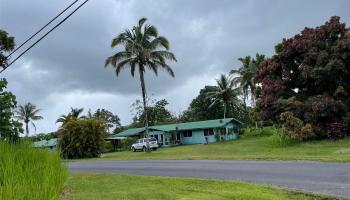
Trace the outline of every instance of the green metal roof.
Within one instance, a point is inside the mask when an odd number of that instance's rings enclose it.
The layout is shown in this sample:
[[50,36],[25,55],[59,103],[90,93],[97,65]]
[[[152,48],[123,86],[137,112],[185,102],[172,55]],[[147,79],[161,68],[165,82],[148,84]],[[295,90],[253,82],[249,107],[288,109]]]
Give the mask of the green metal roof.
[[117,134],[116,136],[121,137],[126,137],[138,135],[146,129],[144,128],[130,128],[132,129],[128,129]]
[[[226,124],[230,122],[235,121],[241,124],[241,122],[233,118],[228,118],[224,119],[219,119],[213,120],[199,121],[183,123],[173,124],[164,125],[152,126],[148,128],[151,130],[158,130],[167,132],[174,131],[179,130],[177,131],[186,130],[204,129],[207,128],[217,128],[225,126]],[[126,137],[139,135],[141,132],[145,131],[145,128],[133,128],[126,130],[114,136],[119,137]]]
[[219,119],[213,120],[199,121],[183,123],[173,124],[163,125],[155,126],[151,126],[150,129],[154,129],[164,131],[166,132],[180,130],[178,131],[185,130],[203,129],[208,128],[216,128],[225,126],[228,123],[234,120],[233,118],[227,118],[225,119]]

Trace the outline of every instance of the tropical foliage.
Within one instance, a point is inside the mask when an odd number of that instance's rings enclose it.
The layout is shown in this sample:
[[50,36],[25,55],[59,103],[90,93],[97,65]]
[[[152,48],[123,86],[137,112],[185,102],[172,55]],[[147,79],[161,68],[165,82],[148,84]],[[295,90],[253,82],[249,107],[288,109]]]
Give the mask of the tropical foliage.
[[43,117],[37,114],[40,112],[40,109],[37,109],[36,106],[29,102],[24,105],[25,106],[20,105],[16,111],[17,116],[15,117],[19,120],[23,122],[24,122],[25,126],[26,133],[26,137],[28,137],[29,133],[29,123],[31,123],[31,124],[34,128],[36,131],[36,125],[35,127],[34,121],[36,121],[42,119],[43,119]]
[[233,83],[241,88],[243,95],[243,99],[245,107],[247,107],[247,102],[249,95],[251,98],[252,104],[256,103],[255,102],[256,93],[258,92],[258,88],[254,79],[255,76],[257,71],[260,64],[265,58],[265,56],[261,54],[256,54],[255,58],[248,56],[241,58],[237,59],[242,63],[242,65],[239,69],[235,70],[231,70],[229,74],[233,76]]
[[220,78],[216,80],[218,86],[214,88],[214,90],[207,93],[208,97],[209,99],[210,97],[212,104],[208,107],[212,107],[215,103],[219,102],[224,105],[222,106],[224,107],[223,118],[226,118],[226,113],[227,109],[231,107],[234,111],[235,110],[241,109],[241,102],[239,98],[240,92],[239,88],[234,88],[233,81],[227,76],[223,74],[221,74]]
[[60,123],[64,124],[68,122],[69,120],[73,120],[83,118],[86,116],[81,116],[82,113],[84,109],[82,108],[71,108],[71,111],[66,115],[61,115],[56,121],[56,123]]
[[114,130],[119,129],[121,128],[121,124],[120,119],[118,116],[119,115],[114,115],[112,112],[102,108],[103,109],[97,109],[92,115],[91,110],[88,111],[88,115],[85,117],[87,118],[100,120],[104,122],[105,123],[108,130],[109,132],[111,128],[114,128]]
[[15,119],[13,113],[17,103],[16,98],[11,92],[7,91],[6,90],[7,83],[6,79],[0,79],[0,140],[12,141],[13,142],[17,141],[19,137],[19,134],[23,132],[22,125],[22,124]]
[[165,60],[176,61],[175,55],[171,52],[169,52],[169,41],[164,37],[158,35],[158,31],[155,26],[146,24],[146,17],[139,20],[138,24],[129,30],[125,30],[112,40],[111,47],[114,48],[121,46],[123,50],[118,52],[112,56],[108,57],[104,66],[111,65],[115,68],[116,75],[118,76],[121,70],[127,66],[130,68],[131,74],[134,78],[135,70],[139,72],[143,100],[143,104],[145,115],[145,126],[148,127],[148,118],[146,100],[147,97],[144,76],[146,69],[151,69],[157,76],[159,68],[166,70],[173,78],[175,75],[172,69],[166,62]]
[[3,67],[4,69],[7,65],[8,60],[8,56],[5,55],[5,53],[8,53],[13,50],[15,46],[14,37],[9,36],[7,32],[3,30],[0,29],[0,71]]
[[64,158],[70,158],[68,159],[77,158],[87,158],[96,157],[100,156],[104,149],[104,139],[107,135],[107,130],[105,122],[100,120],[92,119],[72,119],[62,125],[58,131],[58,140],[61,151]]
[[[175,118],[166,107],[169,103],[166,99],[162,99],[160,100],[148,98],[147,114],[148,116],[149,125],[155,125],[159,124],[172,122],[176,120]],[[132,108],[134,112],[133,124],[131,125],[134,127],[142,127],[145,119],[145,113],[142,104],[140,100],[137,100],[132,104]]]
[[[266,60],[261,63],[255,79],[262,87],[261,93],[257,102],[258,112],[259,117],[263,120],[270,120],[290,126],[296,127],[296,131],[295,135],[300,135],[299,139],[322,138],[326,137],[335,138],[342,137],[349,133],[349,122],[345,116],[349,116],[350,108],[350,35],[349,30],[344,23],[341,23],[339,17],[333,17],[323,25],[315,28],[305,28],[300,34],[288,39],[284,39],[281,43],[276,46],[276,54],[271,58]],[[301,134],[303,128],[308,134]]]

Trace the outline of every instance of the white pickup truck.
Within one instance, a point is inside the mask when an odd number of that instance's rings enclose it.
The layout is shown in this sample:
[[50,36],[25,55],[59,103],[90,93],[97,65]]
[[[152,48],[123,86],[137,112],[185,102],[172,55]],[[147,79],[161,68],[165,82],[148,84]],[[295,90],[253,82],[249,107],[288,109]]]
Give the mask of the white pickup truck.
[[134,152],[138,150],[141,151],[146,151],[147,149],[147,140],[149,139],[149,146],[151,150],[157,150],[158,146],[158,143],[156,138],[151,137],[151,138],[145,138],[137,140],[137,142],[133,144],[132,143],[131,150]]

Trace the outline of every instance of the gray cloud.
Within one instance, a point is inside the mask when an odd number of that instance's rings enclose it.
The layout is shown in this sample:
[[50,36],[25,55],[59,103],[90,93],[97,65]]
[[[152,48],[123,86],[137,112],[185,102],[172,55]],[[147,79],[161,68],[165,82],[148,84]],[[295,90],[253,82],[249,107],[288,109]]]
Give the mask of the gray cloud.
[[[57,126],[53,123],[58,116],[68,111],[70,106],[91,108],[106,107],[121,116],[123,123],[127,123],[131,120],[129,105],[140,96],[139,79],[130,77],[130,72],[126,70],[116,77],[112,68],[103,68],[105,58],[117,51],[110,48],[111,39],[125,29],[135,24],[140,17],[147,17],[159,30],[160,34],[166,36],[171,44],[171,50],[176,54],[179,61],[171,64],[176,74],[175,80],[163,72],[156,78],[151,72],[146,75],[148,94],[154,93],[158,98],[164,97],[170,100],[169,108],[174,112],[185,109],[191,100],[205,84],[211,84],[219,74],[239,66],[237,58],[259,52],[271,56],[275,44],[285,37],[289,37],[301,31],[305,26],[314,27],[323,23],[333,15],[339,15],[345,23],[350,23],[350,16],[347,9],[350,5],[348,0],[320,1],[241,0],[237,1],[227,0],[150,0],[146,1],[136,0],[90,0],[87,4],[60,27],[36,46],[3,74],[10,82],[9,87],[17,96],[20,103],[30,101],[42,108],[45,119],[38,123],[38,132],[55,130]],[[54,1],[42,0],[23,1],[18,0],[0,0],[0,27],[15,37],[18,45],[67,5],[72,2],[69,0]]]

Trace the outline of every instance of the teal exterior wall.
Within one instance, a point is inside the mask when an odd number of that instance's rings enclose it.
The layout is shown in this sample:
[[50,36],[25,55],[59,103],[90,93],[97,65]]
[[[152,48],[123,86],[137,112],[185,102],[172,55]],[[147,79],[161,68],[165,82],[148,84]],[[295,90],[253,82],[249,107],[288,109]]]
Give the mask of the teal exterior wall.
[[181,143],[184,144],[201,144],[205,142],[204,135],[204,131],[202,130],[192,130],[192,137],[184,137],[182,132],[181,134]]
[[[181,144],[189,145],[190,144],[201,144],[212,143],[216,142],[215,135],[205,136],[204,135],[204,129],[195,129],[197,130],[192,130],[192,137],[184,137],[183,131],[179,131]],[[170,146],[175,144],[171,142],[171,138],[172,138],[176,137],[177,133],[175,132],[168,132],[157,130],[149,130],[149,135],[157,138],[160,145],[165,146]],[[222,128],[226,128],[226,135],[221,135],[221,138],[225,140],[233,140],[238,139],[238,131],[240,127],[239,124],[233,123],[235,122],[230,122],[224,127]]]
[[[198,129],[200,130],[192,130],[192,137],[183,137],[183,133],[181,133],[181,143],[184,144],[206,144],[208,140],[208,143],[212,143],[216,142],[215,135],[205,136],[204,135],[204,130],[202,129]],[[222,137],[226,140],[233,140],[238,139],[238,133],[239,125],[233,123],[229,123],[224,127],[227,129],[227,132],[229,132],[228,130],[230,130],[231,130],[232,134],[227,134],[223,136]],[[206,139],[207,137],[207,141]]]

